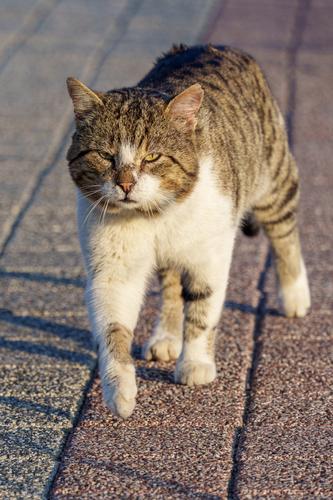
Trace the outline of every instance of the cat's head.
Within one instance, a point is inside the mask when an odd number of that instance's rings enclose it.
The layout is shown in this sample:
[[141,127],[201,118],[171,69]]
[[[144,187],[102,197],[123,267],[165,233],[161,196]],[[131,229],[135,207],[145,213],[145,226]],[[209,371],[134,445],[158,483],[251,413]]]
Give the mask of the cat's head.
[[84,195],[104,209],[116,213],[125,210],[132,210],[148,215],[159,213],[171,204],[180,202],[191,192],[197,178],[198,164],[194,141],[194,132],[197,122],[197,116],[203,97],[203,90],[199,84],[194,84],[173,98],[160,92],[136,87],[103,93],[93,91],[74,78],[68,78],[67,83],[70,96],[73,102],[76,124],[76,130],[67,157],[72,178]]

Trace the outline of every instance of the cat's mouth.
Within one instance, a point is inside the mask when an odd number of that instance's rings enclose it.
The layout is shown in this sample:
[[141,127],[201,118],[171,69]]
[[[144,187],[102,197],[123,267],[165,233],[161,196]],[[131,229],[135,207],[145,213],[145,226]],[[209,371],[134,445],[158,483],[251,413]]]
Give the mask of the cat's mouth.
[[138,204],[138,202],[137,201],[127,197],[126,197],[122,199],[117,201],[118,206],[126,207],[130,208],[130,206],[133,206]]
[[137,203],[136,200],[134,200],[127,198],[125,198],[121,200],[118,200],[123,203]]
[[118,200],[119,202],[127,204],[136,203],[137,203],[137,201],[129,198],[127,197],[124,198],[120,200]]

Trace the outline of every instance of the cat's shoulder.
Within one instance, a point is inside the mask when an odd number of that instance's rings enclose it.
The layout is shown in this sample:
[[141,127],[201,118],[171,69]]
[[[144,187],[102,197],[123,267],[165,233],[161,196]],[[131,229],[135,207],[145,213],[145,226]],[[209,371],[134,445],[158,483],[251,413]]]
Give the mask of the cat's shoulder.
[[175,43],[170,49],[157,59],[155,64],[155,68],[161,68],[165,66],[171,66],[175,68],[185,65],[195,65],[198,69],[207,64],[213,67],[224,65],[233,65],[237,68],[242,71],[251,66],[257,66],[257,63],[253,56],[237,48],[226,45],[213,45],[213,44],[189,46],[182,44],[177,45]]

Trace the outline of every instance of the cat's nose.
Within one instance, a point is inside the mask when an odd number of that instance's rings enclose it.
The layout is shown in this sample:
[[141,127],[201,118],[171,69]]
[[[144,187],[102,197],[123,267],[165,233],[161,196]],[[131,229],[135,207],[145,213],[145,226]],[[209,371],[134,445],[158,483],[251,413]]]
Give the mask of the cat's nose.
[[132,189],[134,185],[134,182],[118,182],[117,185],[123,190],[125,194],[128,194]]

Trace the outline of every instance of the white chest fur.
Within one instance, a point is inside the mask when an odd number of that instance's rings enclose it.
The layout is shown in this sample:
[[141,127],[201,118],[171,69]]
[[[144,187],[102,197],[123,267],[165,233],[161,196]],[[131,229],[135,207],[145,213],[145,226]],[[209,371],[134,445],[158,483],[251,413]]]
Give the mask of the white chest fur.
[[184,202],[178,203],[166,210],[164,214],[154,219],[142,218],[124,219],[109,217],[104,224],[98,224],[93,216],[83,225],[83,221],[89,204],[83,197],[79,195],[78,206],[78,215],[81,246],[85,257],[86,265],[91,260],[108,267],[110,272],[121,275],[129,280],[132,272],[145,262],[149,261],[151,266],[164,266],[168,264],[181,268],[191,265],[200,266],[200,263],[219,256],[221,245],[228,244],[228,240],[233,240],[234,231],[231,212],[231,200],[219,191],[212,167],[212,162],[209,157],[200,162],[200,175],[193,192]]
[[212,162],[209,158],[200,162],[200,174],[196,185],[190,196],[184,202],[173,207],[155,223],[155,249],[157,262],[162,265],[170,262],[181,267],[189,265],[198,265],[218,253],[223,241],[231,236],[230,232],[234,233],[232,221],[232,213],[231,200],[219,191],[212,167]]

